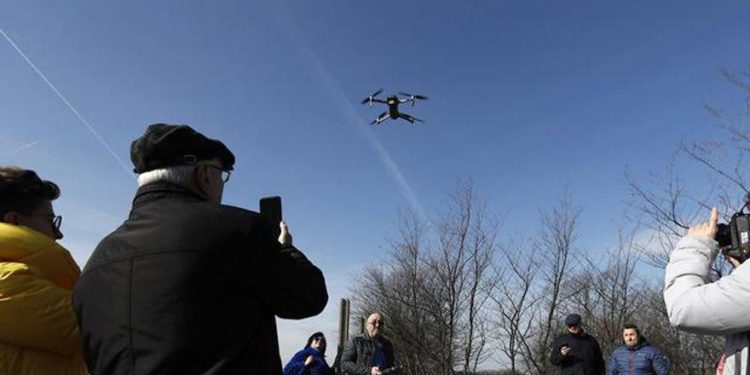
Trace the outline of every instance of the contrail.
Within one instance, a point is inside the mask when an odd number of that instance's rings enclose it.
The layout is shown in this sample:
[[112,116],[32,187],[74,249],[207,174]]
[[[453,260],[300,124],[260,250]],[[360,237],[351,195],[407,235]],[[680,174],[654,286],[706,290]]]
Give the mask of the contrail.
[[292,17],[288,13],[281,2],[275,1],[268,1],[282,17],[286,24],[286,29],[291,31],[291,35],[296,46],[307,62],[312,62],[312,69],[313,77],[326,89],[334,103],[341,113],[345,115],[348,123],[355,127],[376,153],[388,172],[395,181],[404,196],[415,211],[425,223],[430,223],[429,219],[411,187],[386,149],[369,128],[361,125],[368,122],[354,109],[350,101],[334,78],[311,50],[307,48],[302,40],[303,36],[297,28]]
[[0,27],[0,33],[19,54],[26,62],[42,79],[47,85],[80,121],[95,138],[110,154],[126,172],[131,178],[136,178],[132,171],[117,155],[112,148],[79,112],[72,105],[52,83],[48,79]]
[[354,109],[341,88],[336,84],[335,80],[318,60],[313,59],[315,72],[322,78],[322,83],[327,89],[337,107],[347,118],[349,123],[354,126],[367,141],[376,153],[388,172],[395,181],[403,194],[411,206],[421,217],[425,222],[430,222],[416,195],[408,182],[401,172],[396,163],[382,144],[374,135],[371,129],[361,125],[368,122]]
[[6,153],[6,155],[11,155],[19,152],[32,147],[39,143],[39,141],[34,141],[27,144],[25,144],[17,148]]

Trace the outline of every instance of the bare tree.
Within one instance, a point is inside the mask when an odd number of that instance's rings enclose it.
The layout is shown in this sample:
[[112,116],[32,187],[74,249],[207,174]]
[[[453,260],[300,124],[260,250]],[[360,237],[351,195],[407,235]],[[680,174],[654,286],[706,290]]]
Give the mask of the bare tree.
[[589,333],[598,338],[604,353],[610,352],[613,348],[613,343],[620,343],[622,328],[625,323],[633,321],[643,303],[639,291],[644,286],[635,281],[635,270],[639,260],[638,255],[634,248],[633,233],[620,230],[617,244],[611,249],[605,252],[596,261],[604,260],[604,264],[601,268],[591,258],[581,256],[581,260],[585,265],[571,284],[571,309],[575,306],[587,316],[587,325]]
[[537,317],[534,308],[535,298],[533,294],[536,278],[535,247],[527,249],[514,244],[502,247],[501,265],[496,266],[496,280],[491,297],[493,302],[497,317],[494,323],[498,333],[495,338],[499,349],[510,362],[510,374],[515,375],[521,371],[518,361],[522,359],[524,352],[524,344],[531,335],[533,324]]
[[449,197],[446,212],[434,226],[428,226],[413,217],[402,217],[400,224],[400,238],[389,242],[391,252],[386,264],[369,268],[354,288],[355,302],[361,313],[375,309],[383,310],[389,323],[386,331],[397,349],[405,374],[452,374],[459,369],[465,373],[474,372],[481,363],[487,359],[488,326],[487,301],[489,296],[491,264],[494,255],[496,233],[499,225],[485,214],[485,205],[476,198],[473,184],[469,181],[459,184]]
[[569,194],[565,194],[553,209],[542,216],[542,224],[541,237],[532,245],[540,249],[536,271],[539,276],[539,284],[534,290],[535,310],[532,314],[537,316],[527,337],[520,337],[520,342],[523,349],[523,358],[526,371],[532,374],[544,375],[553,373],[555,370],[548,361],[551,344],[558,327],[561,303],[570,296],[565,294],[566,286],[572,277],[576,262],[575,257],[577,253],[575,246],[580,208],[574,207]]
[[438,249],[429,260],[428,267],[434,278],[434,286],[440,305],[435,315],[442,329],[440,350],[442,354],[440,361],[442,373],[451,374],[459,363],[465,372],[475,368],[480,360],[486,337],[484,320],[480,310],[487,298],[486,281],[494,249],[494,241],[497,226],[486,218],[484,205],[476,200],[473,182],[461,182],[449,198],[448,212],[437,225]]
[[398,352],[398,359],[406,374],[418,374],[429,373],[435,370],[434,359],[439,355],[433,351],[434,343],[430,339],[437,336],[430,317],[430,311],[426,306],[426,301],[430,300],[425,254],[429,247],[426,243],[427,227],[414,213],[399,214],[399,238],[388,241],[390,249],[389,258],[382,264],[367,268],[353,289],[354,298],[359,316],[365,316],[373,311],[382,311],[386,318],[385,333],[392,341]]
[[[716,122],[718,131],[715,139],[692,140],[683,140],[678,144],[676,157],[683,157],[688,164],[682,168],[700,169],[704,171],[704,180],[709,182],[709,189],[700,192],[696,188],[688,189],[676,166],[678,160],[672,159],[665,175],[652,175],[649,180],[643,181],[626,174],[631,196],[630,203],[639,215],[638,220],[641,224],[650,229],[656,246],[650,246],[642,251],[652,265],[662,268],[666,266],[669,253],[674,246],[675,242],[696,219],[704,220],[708,208],[718,206],[725,220],[746,204],[745,196],[750,189],[748,180],[750,153],[750,131],[747,124],[750,118],[750,75],[747,71],[738,75],[722,68],[722,74],[729,83],[742,92],[745,105],[738,118],[734,118],[726,112],[711,105],[706,105],[706,110]],[[721,271],[721,267],[717,267],[717,271]]]

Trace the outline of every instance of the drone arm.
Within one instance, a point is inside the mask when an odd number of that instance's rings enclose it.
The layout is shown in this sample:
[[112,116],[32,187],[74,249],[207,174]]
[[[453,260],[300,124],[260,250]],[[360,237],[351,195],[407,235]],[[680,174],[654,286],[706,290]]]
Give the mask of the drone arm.
[[411,123],[418,122],[424,122],[423,120],[419,119],[407,114],[403,113],[402,113],[398,116],[401,118]]
[[371,122],[371,126],[373,124],[379,124],[386,120],[388,117],[389,119],[388,111],[381,113],[376,119]]

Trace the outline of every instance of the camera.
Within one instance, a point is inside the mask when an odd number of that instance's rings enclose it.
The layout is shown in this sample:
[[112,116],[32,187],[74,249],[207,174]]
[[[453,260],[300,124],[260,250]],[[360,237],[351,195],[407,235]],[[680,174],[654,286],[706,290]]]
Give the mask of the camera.
[[750,214],[746,214],[741,211],[734,214],[728,224],[718,224],[715,238],[724,255],[731,257],[743,263],[750,255]]

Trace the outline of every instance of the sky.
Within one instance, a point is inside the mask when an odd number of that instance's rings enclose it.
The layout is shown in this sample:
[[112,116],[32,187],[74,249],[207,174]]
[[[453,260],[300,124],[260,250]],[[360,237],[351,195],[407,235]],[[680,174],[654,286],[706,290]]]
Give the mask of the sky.
[[[223,140],[238,158],[223,202],[255,210],[261,196],[282,195],[285,215],[296,244],[325,274],[331,299],[321,315],[301,321],[278,320],[282,361],[286,362],[312,332],[322,330],[335,345],[339,299],[352,297],[350,288],[363,269],[388,257],[387,239],[397,235],[397,212],[409,209],[428,219],[441,212],[446,196],[460,180],[471,179],[490,210],[503,218],[503,238],[530,236],[539,228],[539,216],[567,191],[581,211],[580,246],[592,251],[614,239],[626,208],[625,170],[639,178],[664,170],[679,141],[711,137],[717,131],[703,107],[707,102],[729,110],[741,108],[742,98],[720,75],[721,67],[737,71],[750,68],[750,3],[739,1],[463,1],[221,1],[50,1],[4,0],[0,6],[0,165],[20,165],[58,183],[63,192],[54,209],[63,216],[63,243],[83,266],[98,242],[126,218],[136,187],[129,156],[130,143],[151,123],[188,124],[208,136]],[[360,100],[381,87],[386,95],[401,91],[426,95],[430,99],[401,109],[425,122],[414,126],[400,120],[368,125],[384,108],[361,105]]]

